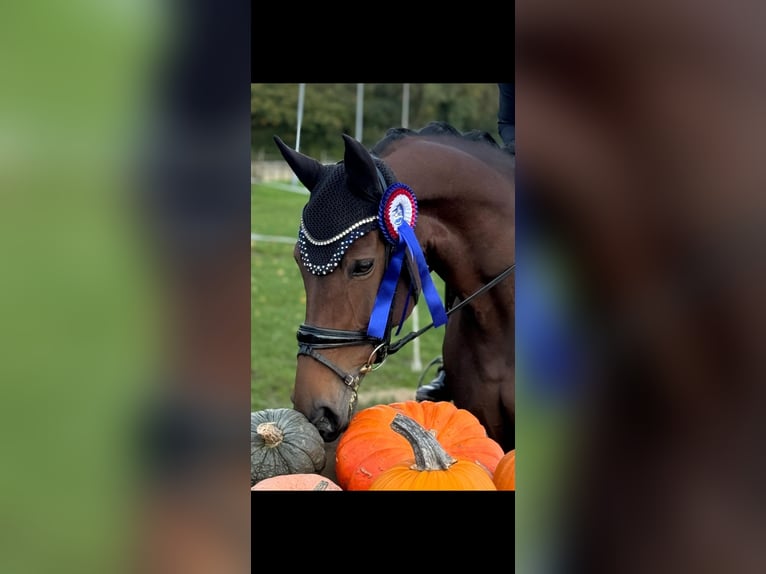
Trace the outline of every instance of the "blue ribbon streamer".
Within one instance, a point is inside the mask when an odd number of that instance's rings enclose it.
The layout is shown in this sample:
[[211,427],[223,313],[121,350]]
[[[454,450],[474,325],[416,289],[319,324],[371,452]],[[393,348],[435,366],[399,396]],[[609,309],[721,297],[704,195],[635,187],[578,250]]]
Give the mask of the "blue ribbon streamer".
[[400,238],[404,237],[404,242],[410,249],[410,253],[414,255],[417,265],[423,292],[432,318],[433,326],[438,327],[447,323],[447,315],[445,309],[430,275],[428,267],[418,241],[412,228],[405,222],[398,229]]
[[408,250],[416,262],[424,296],[431,315],[434,328],[447,323],[447,315],[441,300],[431,278],[425,258],[412,228],[405,220],[398,228],[398,242],[393,251],[392,256],[381,283],[371,315],[367,332],[368,336],[384,339],[394,295],[399,278],[406,250]]
[[405,252],[405,247],[400,235],[399,243],[394,249],[390,260],[379,288],[375,303],[370,318],[367,334],[372,337],[380,339],[384,339],[390,310],[399,276],[400,275]]

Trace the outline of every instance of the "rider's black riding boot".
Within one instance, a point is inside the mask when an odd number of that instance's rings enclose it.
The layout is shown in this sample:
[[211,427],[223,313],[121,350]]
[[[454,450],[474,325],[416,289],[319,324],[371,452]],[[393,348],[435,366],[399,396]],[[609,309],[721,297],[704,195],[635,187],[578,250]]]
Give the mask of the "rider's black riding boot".
[[417,388],[415,397],[417,402],[426,401],[432,401],[436,402],[441,401],[447,401],[451,400],[451,396],[445,384],[445,373],[442,366],[440,366],[437,371],[437,375],[430,383],[423,385]]

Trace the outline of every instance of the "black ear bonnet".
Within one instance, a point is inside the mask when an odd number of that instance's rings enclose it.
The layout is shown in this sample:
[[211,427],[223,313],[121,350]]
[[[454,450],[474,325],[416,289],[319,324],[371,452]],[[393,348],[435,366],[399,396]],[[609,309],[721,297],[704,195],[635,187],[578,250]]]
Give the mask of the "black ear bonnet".
[[395,173],[380,159],[372,157],[378,173],[377,187],[368,195],[354,192],[348,188],[345,166],[343,160],[331,166],[325,166],[318,182],[311,191],[310,199],[303,209],[298,237],[302,262],[311,273],[317,275],[326,275],[335,269],[350,246],[354,241],[378,227],[378,213],[380,200],[386,188],[396,181]]

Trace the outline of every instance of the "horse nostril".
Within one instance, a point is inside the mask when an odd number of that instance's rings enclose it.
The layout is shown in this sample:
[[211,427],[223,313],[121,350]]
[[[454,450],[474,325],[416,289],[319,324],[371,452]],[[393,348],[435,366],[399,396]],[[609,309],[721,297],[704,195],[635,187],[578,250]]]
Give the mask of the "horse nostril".
[[338,437],[339,433],[337,416],[331,411],[323,407],[320,411],[320,416],[313,421],[313,422],[325,442],[332,442]]

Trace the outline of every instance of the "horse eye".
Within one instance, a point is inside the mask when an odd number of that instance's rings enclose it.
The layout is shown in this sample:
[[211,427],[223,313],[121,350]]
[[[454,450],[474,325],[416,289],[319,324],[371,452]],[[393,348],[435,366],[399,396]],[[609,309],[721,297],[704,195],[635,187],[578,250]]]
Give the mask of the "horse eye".
[[370,273],[374,265],[374,259],[364,259],[360,260],[355,260],[352,270],[352,276],[361,276],[366,275]]

